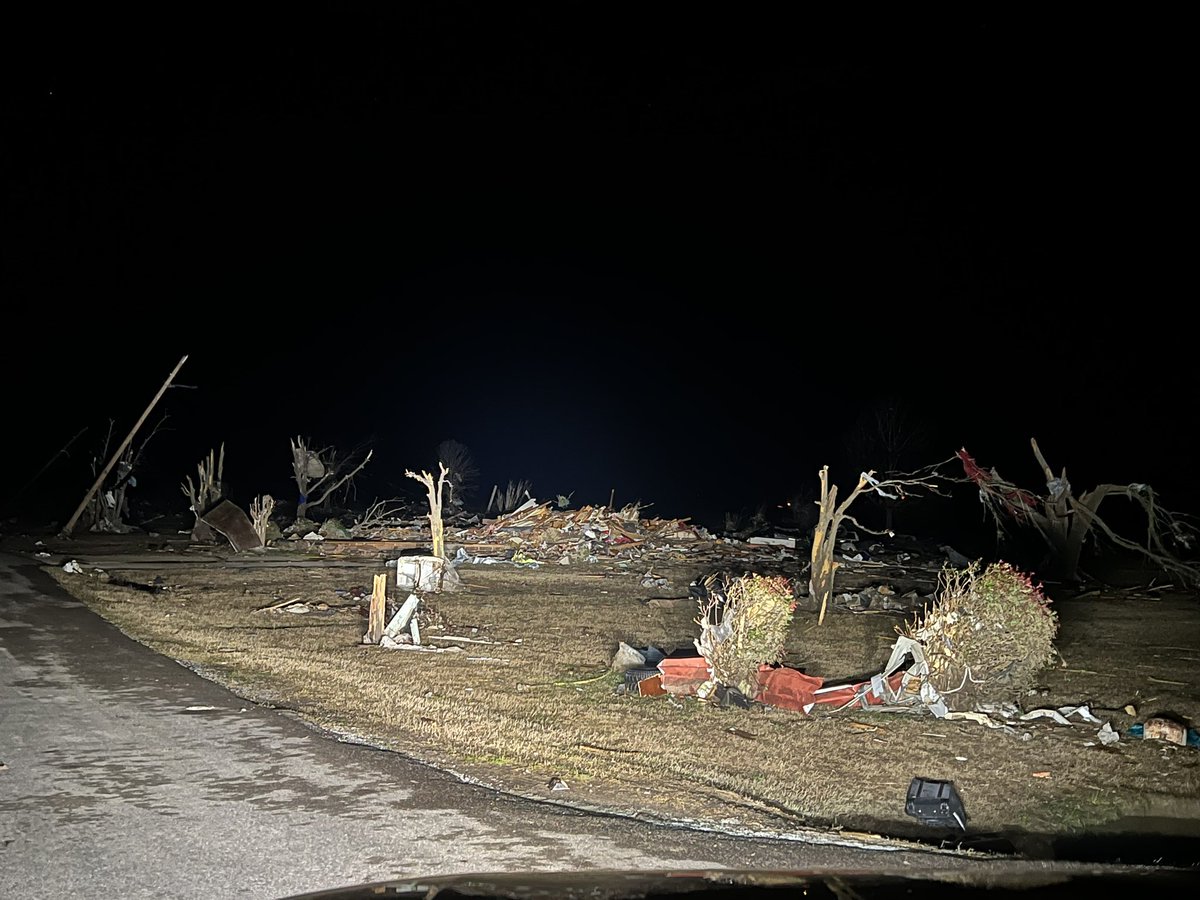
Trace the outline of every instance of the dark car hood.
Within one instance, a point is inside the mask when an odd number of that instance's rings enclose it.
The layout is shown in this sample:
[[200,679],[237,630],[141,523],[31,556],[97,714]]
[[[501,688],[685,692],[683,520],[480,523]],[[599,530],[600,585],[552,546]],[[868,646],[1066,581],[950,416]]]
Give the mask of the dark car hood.
[[295,896],[286,900],[359,900],[363,898],[520,898],[524,900],[625,900],[629,898],[701,898],[706,899],[803,897],[807,900],[848,900],[852,898],[899,898],[928,900],[984,894],[999,897],[1018,894],[1023,898],[1086,896],[1093,899],[1127,892],[1193,889],[1200,883],[1200,872],[1178,869],[1128,869],[1118,873],[1098,868],[1073,871],[1040,871],[1033,869],[1007,873],[947,871],[770,870],[584,871],[446,875],[353,886]]

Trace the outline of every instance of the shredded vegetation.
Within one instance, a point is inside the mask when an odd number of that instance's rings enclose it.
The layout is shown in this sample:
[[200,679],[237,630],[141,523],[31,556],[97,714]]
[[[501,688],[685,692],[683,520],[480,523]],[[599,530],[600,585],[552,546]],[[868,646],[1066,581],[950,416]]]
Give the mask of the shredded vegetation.
[[700,647],[718,683],[737,688],[745,697],[752,698],[757,694],[759,665],[778,663],[782,658],[796,602],[791,583],[784,577],[749,574],[723,581],[717,575],[707,580],[707,596],[700,604],[700,615],[696,621],[702,632]]
[[922,643],[929,668],[929,681],[952,710],[972,710],[980,703],[1016,699],[1034,684],[1036,676],[1052,661],[1058,620],[1040,586],[1034,584],[1029,576],[1002,562],[989,565],[981,574],[977,563],[962,570],[947,568],[942,572],[936,601],[920,621],[912,622],[900,632]]

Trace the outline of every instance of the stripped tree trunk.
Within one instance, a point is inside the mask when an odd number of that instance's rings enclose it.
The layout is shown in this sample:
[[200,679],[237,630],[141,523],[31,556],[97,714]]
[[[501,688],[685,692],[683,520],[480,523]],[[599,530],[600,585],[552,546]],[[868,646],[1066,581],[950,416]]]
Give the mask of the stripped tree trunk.
[[440,474],[436,483],[431,473],[423,470],[419,475],[407,469],[405,475],[419,481],[426,486],[430,510],[429,517],[431,529],[432,555],[445,560],[444,541],[444,528],[442,516],[443,500],[443,492],[449,471],[443,463],[439,462]]

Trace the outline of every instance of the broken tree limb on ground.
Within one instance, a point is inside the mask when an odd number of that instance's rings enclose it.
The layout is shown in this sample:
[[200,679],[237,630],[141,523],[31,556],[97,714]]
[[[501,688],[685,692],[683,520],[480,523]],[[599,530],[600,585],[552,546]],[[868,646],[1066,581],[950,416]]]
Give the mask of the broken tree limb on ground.
[[[1164,542],[1169,539],[1190,550],[1198,532],[1183,516],[1160,508],[1153,488],[1146,484],[1102,484],[1076,497],[1064,469],[1056,477],[1045,459],[1035,439],[1031,438],[1031,447],[1046,480],[1046,494],[1040,497],[1019,488],[999,476],[995,469],[984,470],[963,447],[957,454],[967,476],[979,489],[980,500],[1002,531],[1012,523],[1033,528],[1047,544],[1055,576],[1076,582],[1083,545],[1088,537],[1100,535],[1116,547],[1136,553],[1155,566],[1190,585],[1200,585],[1200,569],[1180,559]],[[1108,496],[1121,496],[1138,504],[1147,518],[1145,545],[1117,533],[1099,514],[1099,506]]]
[[428,515],[431,527],[432,556],[445,560],[444,545],[444,529],[442,515],[443,492],[447,477],[450,473],[445,464],[439,461],[440,474],[435,486],[433,474],[423,470],[419,475],[410,470],[406,470],[405,475],[422,483],[426,487],[430,511]]
[[828,466],[823,466],[819,473],[820,491],[818,522],[814,530],[811,554],[810,598],[821,605],[817,624],[823,624],[829,600],[832,595],[835,571],[838,565],[834,558],[838,530],[843,521],[848,521],[863,531],[872,534],[889,534],[887,529],[869,529],[847,512],[851,504],[864,493],[874,492],[886,499],[897,501],[925,492],[938,493],[936,467],[905,475],[877,479],[873,470],[861,473],[855,487],[841,503],[837,503],[837,485],[829,485]]
[[[298,436],[291,443],[294,476],[299,492],[296,519],[305,519],[308,510],[325,502],[333,492],[347,483],[365,467],[373,456],[373,449],[358,464],[354,464],[355,452],[341,460],[335,447],[327,447],[316,451],[309,449],[305,440]],[[318,490],[321,495],[313,498]]]
[[92,496],[96,493],[123,455],[138,431],[144,423],[188,358],[185,354],[176,365],[142,414],[90,488],[60,534],[64,537],[69,537]]

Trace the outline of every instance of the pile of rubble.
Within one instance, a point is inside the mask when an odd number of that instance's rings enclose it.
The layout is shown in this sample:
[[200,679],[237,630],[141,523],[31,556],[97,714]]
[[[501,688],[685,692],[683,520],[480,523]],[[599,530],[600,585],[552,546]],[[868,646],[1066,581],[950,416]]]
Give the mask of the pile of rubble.
[[554,509],[551,504],[531,500],[512,512],[472,527],[448,533],[448,540],[468,546],[481,545],[493,547],[496,551],[512,550],[514,562],[551,563],[594,562],[600,560],[674,559],[681,560],[698,551],[711,550],[721,541],[687,519],[641,519],[639,506],[632,505],[616,510],[605,507],[585,506],[577,510]]

